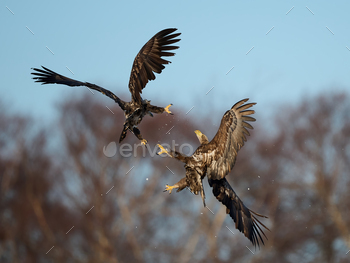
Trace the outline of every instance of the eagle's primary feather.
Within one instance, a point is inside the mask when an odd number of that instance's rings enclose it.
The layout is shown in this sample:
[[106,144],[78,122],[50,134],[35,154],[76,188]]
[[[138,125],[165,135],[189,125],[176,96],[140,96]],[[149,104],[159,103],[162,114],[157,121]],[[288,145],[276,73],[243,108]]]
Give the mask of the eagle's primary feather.
[[181,40],[179,39],[174,39],[181,33],[171,34],[178,29],[173,28],[169,28],[161,31],[154,36],[144,45],[136,56],[134,60],[130,76],[129,85],[129,89],[132,95],[132,99],[136,105],[141,103],[141,98],[140,94],[145,87],[149,80],[154,80],[155,76],[153,72],[160,74],[165,67],[164,65],[172,62],[161,58],[164,56],[174,56],[175,53],[167,51],[177,49],[180,47],[171,45]]

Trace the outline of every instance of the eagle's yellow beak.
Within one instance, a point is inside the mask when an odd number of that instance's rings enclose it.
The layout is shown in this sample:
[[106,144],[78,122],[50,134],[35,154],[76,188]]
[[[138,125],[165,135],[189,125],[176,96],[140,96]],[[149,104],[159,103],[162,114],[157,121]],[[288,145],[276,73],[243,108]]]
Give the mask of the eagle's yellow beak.
[[196,133],[197,137],[201,137],[202,135],[202,133],[198,130],[193,131]]
[[202,134],[203,135],[199,130],[196,130],[194,131],[199,141],[201,142],[202,138]]

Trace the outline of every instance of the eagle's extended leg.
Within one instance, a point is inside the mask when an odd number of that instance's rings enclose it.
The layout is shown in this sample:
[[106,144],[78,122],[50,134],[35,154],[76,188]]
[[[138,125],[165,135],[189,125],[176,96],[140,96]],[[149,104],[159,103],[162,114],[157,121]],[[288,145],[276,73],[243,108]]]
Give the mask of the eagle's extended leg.
[[172,104],[170,104],[164,108],[165,111],[170,114],[173,115],[173,113],[169,110],[170,106],[174,105]]
[[166,187],[164,191],[164,192],[169,191],[169,193],[170,195],[173,189],[178,189],[177,192],[180,192],[181,191],[188,186],[187,183],[186,177],[182,178],[179,182],[172,186],[166,185]]
[[154,113],[159,114],[163,113],[164,111],[172,115],[174,114],[168,109],[174,104],[170,104],[164,108],[152,105],[149,105],[147,108],[147,110]]
[[160,149],[160,151],[156,154],[158,155],[162,155],[160,154],[165,153],[169,156],[185,163],[186,163],[186,159],[189,157],[176,151],[171,150],[169,151],[166,150],[162,145],[158,144],[157,145]]
[[160,149],[160,151],[156,153],[158,154],[156,155],[162,155],[160,154],[165,153],[169,156],[173,158],[174,156],[169,153],[162,145],[158,144],[157,145]]
[[147,141],[145,138],[144,140],[140,132],[140,131],[137,127],[133,127],[133,132],[137,138],[141,141],[141,144],[146,145],[147,145]]

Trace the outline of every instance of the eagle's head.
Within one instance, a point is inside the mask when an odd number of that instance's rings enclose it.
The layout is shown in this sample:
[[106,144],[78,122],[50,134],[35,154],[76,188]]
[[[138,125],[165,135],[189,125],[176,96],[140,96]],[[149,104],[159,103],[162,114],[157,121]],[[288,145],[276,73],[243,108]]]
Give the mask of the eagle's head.
[[[147,108],[150,104],[151,100],[143,99],[142,98],[142,102],[144,109],[148,109]],[[153,117],[153,115],[151,111],[146,110],[148,115],[151,115],[149,116]]]
[[201,145],[208,144],[209,142],[209,141],[206,135],[205,135],[201,132],[199,130],[195,130],[196,135]]
[[142,104],[150,105],[151,100],[143,99],[142,100]]

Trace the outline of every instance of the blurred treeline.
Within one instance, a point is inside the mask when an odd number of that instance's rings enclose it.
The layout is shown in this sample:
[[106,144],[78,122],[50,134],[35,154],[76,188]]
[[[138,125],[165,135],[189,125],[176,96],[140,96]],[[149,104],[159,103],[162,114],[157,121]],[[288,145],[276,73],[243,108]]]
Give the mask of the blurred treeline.
[[[201,198],[193,195],[187,190],[169,195],[163,192],[165,184],[173,184],[186,174],[182,164],[170,158],[154,155],[156,143],[189,143],[195,149],[199,144],[193,131],[199,129],[206,134],[215,134],[217,128],[210,124],[223,116],[224,112],[215,112],[204,118],[173,107],[174,117],[164,114],[146,118],[139,127],[143,135],[149,142],[151,154],[139,145],[131,157],[123,157],[118,150],[116,155],[108,159],[102,149],[111,142],[118,141],[124,119],[122,112],[115,104],[107,104],[114,114],[88,94],[83,98],[66,100],[58,106],[59,118],[49,127],[30,117],[11,113],[4,104],[0,104],[0,262],[281,262],[350,262],[350,222],[350,100],[347,94],[328,94],[318,97],[308,98],[296,105],[274,107],[275,114],[268,119],[258,118],[250,137],[239,153],[235,168],[227,177],[235,191],[251,210],[269,216],[261,221],[270,228],[271,232],[266,231],[269,240],[259,249],[254,249],[244,235],[236,230],[230,217],[225,214],[225,207],[214,198],[205,179],[207,205],[214,214],[204,207]],[[123,143],[138,144],[137,140],[130,132]],[[236,98],[228,108],[241,98]]]

